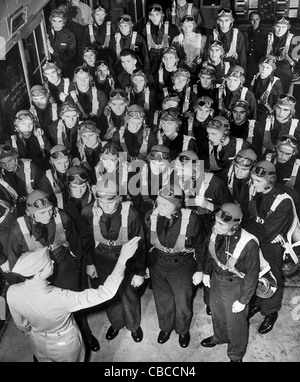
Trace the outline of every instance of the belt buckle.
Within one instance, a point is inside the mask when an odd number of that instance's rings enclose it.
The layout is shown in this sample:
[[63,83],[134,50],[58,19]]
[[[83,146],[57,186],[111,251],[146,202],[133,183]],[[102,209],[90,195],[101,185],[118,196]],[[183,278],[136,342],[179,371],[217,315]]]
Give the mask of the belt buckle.
[[155,49],[161,49],[162,45],[161,47],[161,43],[160,45],[156,44],[155,47]]
[[115,246],[116,245],[116,241],[112,240],[109,240],[108,242],[110,246]]
[[135,157],[131,157],[131,162],[137,160],[139,158]]
[[52,251],[53,251],[53,244],[50,244],[48,247],[49,250]]
[[166,248],[166,252],[169,253],[171,253],[172,249],[170,248]]

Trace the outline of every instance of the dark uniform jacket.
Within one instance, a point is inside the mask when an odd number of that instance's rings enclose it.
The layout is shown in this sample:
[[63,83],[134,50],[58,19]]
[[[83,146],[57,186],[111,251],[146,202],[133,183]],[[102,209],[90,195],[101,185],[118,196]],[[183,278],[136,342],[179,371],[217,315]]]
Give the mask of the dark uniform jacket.
[[[196,272],[205,272],[206,245],[205,247],[206,235],[204,227],[199,218],[193,211],[190,216],[190,220],[187,227],[185,246],[188,249],[194,249],[194,258],[196,262]],[[177,212],[173,213],[170,219],[169,218],[158,215],[156,231],[160,242],[165,248],[174,248],[176,242],[180,232],[182,211]],[[173,256],[175,257],[179,255],[185,256],[189,255],[183,252],[170,254],[155,248],[149,252],[149,261],[150,265],[154,265],[156,261],[157,256]],[[153,211],[148,211],[145,216],[148,238],[148,246],[150,250],[152,246],[150,240],[150,231],[151,223],[150,216]]]
[[[112,251],[120,253],[121,249],[121,245],[117,248],[113,246],[110,247],[101,243],[95,248],[95,243],[93,231],[93,215],[92,211],[93,207],[93,202],[84,207],[81,214],[82,218],[81,236],[85,259],[87,265],[93,265],[93,256],[97,256],[97,253],[104,254],[105,252],[109,253]],[[140,236],[141,238],[139,242],[138,248],[132,258],[127,261],[127,267],[137,275],[143,276],[145,273],[145,252],[144,231],[141,218],[135,210],[133,206],[130,206],[128,220],[128,238],[129,240],[136,236]],[[100,229],[102,234],[105,239],[115,241],[118,237],[121,226],[121,211],[122,207],[120,203],[116,210],[112,215],[107,215],[103,213],[100,219]]]
[[[258,245],[254,239],[251,239],[244,247],[234,267],[239,271],[245,274],[242,283],[240,284],[241,294],[238,300],[241,304],[248,304],[256,289],[260,265]],[[232,254],[241,235],[241,231],[240,229],[230,236],[226,235],[216,235],[215,250],[217,258],[221,263],[225,265],[228,259],[228,252]],[[223,270],[211,257],[210,251],[208,251],[207,259],[208,267],[209,267],[219,274],[229,277],[237,277],[227,270]]]

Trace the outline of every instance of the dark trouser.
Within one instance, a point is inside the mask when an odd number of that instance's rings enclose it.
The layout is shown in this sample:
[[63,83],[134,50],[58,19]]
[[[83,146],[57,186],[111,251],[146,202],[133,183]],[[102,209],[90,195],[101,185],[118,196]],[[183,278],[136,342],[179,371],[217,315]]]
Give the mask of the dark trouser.
[[283,293],[283,274],[282,270],[283,256],[283,249],[276,244],[266,243],[260,243],[264,258],[270,263],[271,270],[277,281],[278,289],[272,297],[263,299],[254,295],[250,301],[250,305],[255,305],[261,308],[261,314],[265,316],[274,312],[279,311],[282,305]]
[[232,360],[238,360],[242,358],[246,352],[249,334],[247,321],[248,309],[248,304],[242,312],[238,313],[232,313],[232,304],[241,296],[241,290],[240,286],[243,281],[240,278],[236,277],[229,278],[221,276],[214,271],[211,278],[210,299],[210,305],[212,313],[212,318],[214,333],[214,341],[219,344],[228,343],[227,353],[229,358]]
[[[107,316],[112,326],[116,331],[124,327],[133,332],[139,328],[141,320],[141,311],[139,290],[131,285],[132,278],[134,274],[128,271],[127,271],[123,280],[116,294],[106,305],[106,310]],[[117,262],[117,258],[116,254],[102,255],[97,250],[93,257],[93,261],[98,274],[98,278],[92,279],[92,286],[95,288],[104,283],[106,279],[112,272]]]
[[194,287],[192,281],[192,277],[195,272],[195,262],[191,254],[187,254],[177,262],[166,261],[158,256],[155,264],[150,267],[150,272],[160,330],[171,333],[174,328],[177,334],[184,334],[188,332],[190,327],[192,316],[192,309],[193,291]]

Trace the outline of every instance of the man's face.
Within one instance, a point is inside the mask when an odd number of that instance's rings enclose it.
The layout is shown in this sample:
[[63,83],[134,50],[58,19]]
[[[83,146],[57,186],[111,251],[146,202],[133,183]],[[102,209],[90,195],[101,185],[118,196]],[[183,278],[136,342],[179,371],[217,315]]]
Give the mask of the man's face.
[[96,57],[95,53],[90,51],[91,52],[86,52],[83,57],[85,62],[90,66],[94,66],[96,61]]
[[158,26],[162,19],[162,13],[158,11],[154,11],[150,13],[149,14],[149,18],[152,23],[157,26]]
[[232,116],[235,123],[235,124],[240,125],[244,123],[247,117],[247,113],[245,109],[244,108],[239,106],[235,106],[232,111]]
[[126,106],[126,102],[123,100],[111,100],[110,103],[111,108],[114,113],[119,116],[121,115],[125,112]]
[[90,77],[88,73],[79,73],[75,75],[75,81],[78,88],[81,92],[85,92],[89,89],[90,83]]
[[72,128],[77,124],[79,115],[78,114],[76,111],[66,111],[61,117],[61,118],[64,122],[67,127],[71,129]]
[[134,118],[130,117],[128,120],[127,127],[130,132],[134,134],[138,132],[142,126],[143,124],[143,119],[138,118]]
[[293,156],[294,152],[293,148],[288,146],[282,146],[284,145],[280,146],[276,149],[276,150],[277,161],[280,163],[285,163],[289,161],[292,156]]
[[174,136],[178,129],[178,123],[177,121],[173,121],[167,120],[168,121],[162,120],[160,123],[160,127],[162,128],[164,133],[166,137],[170,138]]
[[250,22],[254,30],[255,30],[259,27],[260,21],[261,20],[259,15],[255,14],[251,15],[251,17]]
[[162,61],[167,71],[172,71],[176,65],[178,60],[177,59],[174,55],[175,54],[167,53],[163,55]]
[[256,189],[256,192],[259,193],[264,193],[268,184],[268,180],[264,177],[260,177],[252,173],[251,176],[251,180],[253,185]]
[[45,109],[47,105],[48,99],[46,95],[41,95],[43,96],[32,96],[32,100],[35,105],[40,109]]
[[54,31],[56,32],[62,30],[62,29],[64,25],[64,20],[62,18],[58,17],[53,17],[51,23],[51,25]]
[[85,193],[87,189],[87,182],[82,183],[84,184],[78,185],[80,184],[75,184],[71,183],[69,184],[69,188],[71,196],[77,199],[80,199]]
[[187,82],[187,78],[184,76],[178,75],[175,77],[174,84],[174,88],[180,91],[186,86]]
[[98,136],[96,133],[92,132],[81,133],[81,138],[84,145],[90,148],[93,148],[98,145]]
[[250,168],[246,168],[235,164],[234,167],[234,173],[236,178],[239,179],[244,179],[248,177],[250,173]]
[[275,34],[277,37],[281,37],[287,32],[288,28],[288,26],[283,24],[276,24],[274,27]]
[[60,81],[60,77],[58,73],[57,69],[53,68],[54,69],[48,69],[43,72],[44,76],[48,79],[49,82],[55,85]]
[[193,32],[194,28],[194,24],[193,21],[185,21],[182,26],[182,29],[184,34],[188,34],[192,32]]
[[102,209],[105,214],[111,214],[115,212],[117,210],[120,200],[118,196],[112,198],[108,198],[102,197],[104,198],[99,198],[97,197],[98,206]]
[[145,78],[141,76],[134,76],[132,80],[133,85],[136,92],[140,92],[144,89],[145,85]]
[[125,36],[128,36],[126,35],[130,34],[132,28],[130,24],[128,23],[122,23],[119,25],[119,29],[121,33]]
[[177,5],[181,7],[185,5],[187,1],[185,0],[177,0]]
[[209,108],[198,106],[197,108],[196,117],[200,122],[204,122],[209,116],[211,112],[211,109]]
[[216,146],[220,144],[222,139],[223,139],[223,130],[221,129],[207,128],[208,138],[209,140],[213,146]]
[[240,78],[234,77],[235,76],[231,76],[226,78],[226,83],[229,90],[233,92],[234,91],[238,89],[241,84],[241,82]]
[[137,60],[131,56],[129,55],[127,56],[122,56],[121,59],[121,63],[125,71],[131,74],[134,69],[136,68],[136,64]]
[[219,60],[220,59],[222,54],[222,50],[218,47],[216,46],[212,46],[214,47],[211,47],[209,51],[209,55],[210,59],[214,62]]
[[40,209],[34,212],[34,218],[36,222],[46,225],[49,224],[50,221],[53,215],[53,206],[49,206],[42,209]]
[[273,70],[273,67],[270,65],[266,63],[263,63],[259,65],[259,68],[260,76],[263,80],[264,79],[270,76]]
[[109,70],[108,68],[105,64],[101,64],[97,69],[96,72],[96,76],[99,81],[105,81],[105,80],[110,73],[109,74]]
[[277,122],[283,123],[287,121],[290,118],[291,114],[291,109],[288,107],[281,105],[276,105],[275,109],[276,119],[279,121]]
[[219,25],[222,32],[225,33],[230,30],[231,24],[231,19],[229,17],[225,16],[223,17],[221,17],[217,20],[219,20]]
[[20,133],[26,138],[28,138],[31,134],[34,128],[34,124],[32,119],[31,118],[27,118],[17,122],[17,128]]
[[167,160],[163,159],[161,160],[150,160],[150,168],[153,174],[158,175],[162,173],[163,173],[167,166],[169,162]]
[[54,164],[55,169],[59,172],[63,174],[66,173],[69,167],[70,162],[68,157],[64,158],[61,158],[53,162]]
[[119,164],[119,160],[117,156],[108,154],[102,154],[101,157],[101,161],[104,167],[108,173],[114,173],[117,169]]
[[201,86],[205,89],[209,89],[212,85],[212,77],[210,75],[206,74],[201,74],[200,77]]
[[215,218],[215,222],[214,229],[218,235],[225,235],[229,233],[233,224],[232,222],[226,222],[222,220],[219,214],[216,214]]
[[100,11],[100,10],[96,12],[95,12],[93,16],[94,18],[94,22],[95,20],[96,24],[100,26],[103,22],[104,20],[106,15],[104,11]]
[[0,160],[0,167],[7,171],[8,172],[14,172],[17,168],[17,157],[11,156],[9,157],[7,157]]
[[157,209],[160,216],[170,217],[169,216],[175,211],[176,207],[174,204],[164,198],[163,198],[160,196],[158,196],[156,201],[157,203]]

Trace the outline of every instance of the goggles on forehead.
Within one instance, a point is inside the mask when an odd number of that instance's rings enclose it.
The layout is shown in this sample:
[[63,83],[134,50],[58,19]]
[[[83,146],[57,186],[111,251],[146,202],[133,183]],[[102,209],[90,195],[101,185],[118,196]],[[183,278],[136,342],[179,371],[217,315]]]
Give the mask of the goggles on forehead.
[[200,100],[199,99],[196,103],[196,107],[207,108],[211,108],[213,103],[208,101]]
[[54,159],[56,159],[62,156],[67,157],[69,155],[70,151],[68,150],[61,150],[63,151],[58,151],[54,152],[51,154],[49,155]]
[[235,159],[234,157],[234,163],[245,167],[251,167],[254,163],[254,161],[250,158],[245,158],[239,155],[236,155]]
[[148,10],[149,13],[154,12],[161,12],[162,10],[162,8],[158,6],[152,6],[152,7],[150,6]]
[[212,125],[217,128],[223,127],[228,128],[229,128],[229,124],[228,123],[224,123],[218,120],[213,120],[209,123]]
[[286,22],[284,21],[290,22],[290,18],[285,16],[277,16],[275,19],[276,22]]
[[93,13],[100,12],[101,11],[105,13],[106,13],[106,10],[101,6],[97,6],[93,9]]
[[83,182],[87,182],[88,174],[84,173],[80,174],[68,175],[67,177],[67,181],[71,183],[77,180],[78,179],[79,179]]
[[84,130],[86,130],[97,133],[98,128],[95,125],[87,123],[83,123],[79,128],[79,131],[82,132]]
[[175,73],[174,71],[174,76],[175,78],[179,76],[182,76],[186,78],[190,78],[190,74],[189,71],[186,70],[182,68],[178,68],[176,71]]
[[87,67],[81,66],[79,67],[78,67],[74,70],[74,74],[78,74],[80,72],[88,73],[89,75],[89,69]]
[[242,107],[246,109],[248,109],[249,105],[249,103],[247,101],[243,100],[239,100],[235,102],[234,103],[232,107],[233,110],[234,108],[235,107]]
[[165,53],[176,53],[177,55],[177,51],[175,47],[171,46],[170,47],[166,47],[163,51],[163,55]]
[[195,20],[193,16],[185,16],[184,18],[183,16],[182,23],[185,23],[186,21],[190,22],[194,22]]
[[227,223],[233,221],[239,221],[240,223],[241,219],[239,218],[233,218],[232,214],[227,211],[225,211],[221,209],[220,209],[218,213],[218,217],[223,221]]
[[280,143],[288,143],[293,147],[297,147],[298,145],[298,140],[296,138],[292,137],[282,136],[279,140]]
[[163,110],[161,116],[161,118],[168,116],[173,118],[177,117],[179,118],[181,114],[179,110],[175,108],[168,108],[170,109]]
[[253,173],[258,176],[262,176],[261,177],[268,175],[274,175],[277,173],[274,171],[269,171],[266,169],[262,167],[258,166],[253,169]]
[[49,195],[50,196],[48,196],[44,198],[39,199],[33,202],[33,204],[27,204],[29,207],[42,208],[49,206],[49,203],[53,204],[54,202],[53,197]]
[[287,94],[281,94],[278,98],[278,99],[283,100],[287,100],[288,102],[289,103],[294,105],[296,102],[296,100],[294,96]]
[[118,22],[120,23],[124,23],[122,22],[128,23],[132,22],[131,18],[129,17],[118,17]]
[[34,118],[33,119],[33,115],[23,112],[25,113],[22,113],[18,115],[17,114],[15,118],[19,120],[31,119],[32,121]]
[[57,17],[64,19],[66,17],[64,12],[62,11],[53,11],[52,10],[51,15],[52,18]]
[[180,155],[177,157],[178,161],[180,161],[182,163],[186,163],[188,162],[195,161],[195,159],[192,159],[188,156],[184,155]]
[[129,117],[134,118],[143,119],[145,116],[145,112],[143,111],[128,111],[127,113]]
[[101,154],[107,154],[115,156],[118,156],[119,155],[119,151],[115,148],[114,147],[111,147],[107,148],[103,148],[101,152],[103,153]]
[[218,16],[222,15],[223,13],[227,15],[231,15],[232,14],[232,10],[228,8],[223,8],[218,11]]
[[227,76],[227,78],[232,77],[239,78],[244,75],[244,74],[239,71],[234,71],[230,72]]
[[219,40],[215,40],[210,43],[210,47],[216,46],[219,47],[223,47],[223,43]]
[[202,68],[199,74],[200,76],[205,75],[213,76],[215,73],[215,71],[207,68],[203,68],[203,70]]
[[101,200],[105,200],[112,201],[116,199],[118,195],[116,194],[104,192],[96,191],[95,195],[97,199]]
[[16,153],[14,149],[11,147],[7,145],[6,145],[0,148],[0,154],[1,156],[2,152],[6,154],[10,153],[12,155],[10,156],[15,156]]
[[123,90],[115,90],[111,91],[110,95],[110,99],[114,99],[122,97],[120,98],[125,99],[127,98],[127,93]]
[[169,153],[162,152],[157,150],[152,150],[150,154],[152,160],[163,159],[169,159],[170,156]]

